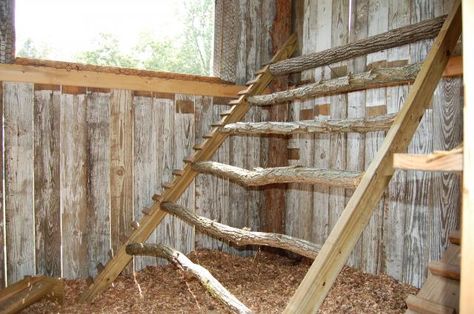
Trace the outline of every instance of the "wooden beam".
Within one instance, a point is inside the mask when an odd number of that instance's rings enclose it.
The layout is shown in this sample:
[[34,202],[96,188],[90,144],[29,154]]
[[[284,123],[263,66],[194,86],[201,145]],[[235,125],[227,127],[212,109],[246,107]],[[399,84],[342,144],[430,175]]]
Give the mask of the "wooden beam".
[[460,266],[458,265],[453,265],[439,261],[433,261],[429,263],[428,268],[432,274],[446,278],[460,281]]
[[393,163],[393,167],[397,169],[429,171],[457,172],[463,171],[463,154],[461,153],[456,154],[446,155],[434,160],[430,159],[430,155],[412,154],[394,154]]
[[413,82],[421,67],[421,63],[417,63],[401,67],[378,68],[365,72],[353,74],[349,74],[341,77],[321,81],[285,91],[281,91],[270,94],[249,97],[248,101],[251,105],[266,106],[282,103],[294,100],[333,95],[342,93],[396,85],[407,84]]
[[391,30],[387,32],[356,41],[345,45],[332,48],[318,52],[304,55],[275,63],[270,66],[270,70],[273,75],[280,75],[297,72],[330,64],[360,56],[379,51],[415,42],[420,40],[432,38],[436,37],[446,17],[442,16],[433,19]]
[[407,305],[409,310],[411,310],[417,313],[430,314],[455,314],[455,309],[439,304],[433,302],[413,295],[409,295],[406,300]]
[[227,125],[218,131],[223,133],[227,133],[235,135],[268,135],[272,134],[289,135],[310,133],[349,132],[357,132],[362,133],[388,130],[391,126],[397,114],[390,114],[386,115],[366,118],[323,120],[306,120],[291,122],[274,122],[270,121],[262,122],[239,122]]
[[463,57],[461,56],[454,56],[449,58],[448,62],[445,69],[443,73],[443,77],[453,77],[462,76],[463,74]]
[[162,210],[174,215],[192,225],[198,230],[211,236],[231,242],[238,246],[254,245],[265,246],[284,249],[309,258],[314,259],[319,251],[320,247],[315,244],[305,240],[291,237],[283,234],[251,231],[246,229],[235,228],[215,221],[205,217],[199,216],[190,210],[174,203],[163,203],[161,206]]
[[249,170],[217,162],[209,161],[194,163],[192,167],[195,171],[220,176],[245,186],[262,186],[272,184],[295,183],[317,184],[347,188],[355,188],[359,184],[361,176],[360,172],[337,170],[333,170],[310,168],[299,166],[276,167],[270,168],[256,168],[253,170]]
[[236,97],[236,93],[240,90],[246,87],[220,82],[192,80],[180,78],[165,78],[158,76],[149,76],[121,74],[104,72],[96,72],[88,70],[82,70],[68,69],[40,66],[8,64],[0,64],[0,75],[3,81],[27,82],[46,84],[66,85],[88,87],[122,89],[164,93],[183,94],[223,97]]
[[[167,213],[160,209],[160,203],[155,202],[150,209],[150,214],[142,218],[140,222],[140,227],[131,235],[126,243],[117,251],[115,256],[108,262],[104,270],[97,277],[94,282],[84,294],[80,297],[80,302],[91,302],[96,295],[108,287],[115,279],[129,262],[132,258],[125,251],[126,244],[133,243],[140,243],[146,241],[150,235],[164,218]],[[192,168],[190,163],[187,163],[183,170],[183,175],[176,178],[174,186],[163,193],[161,201],[170,202],[174,202],[178,199],[191,183],[197,174]],[[210,159],[227,137],[227,135],[213,132],[212,135],[205,143],[202,150],[196,152],[189,159],[193,161],[202,161]],[[225,123],[233,123],[241,120],[249,109],[245,96],[242,96],[236,99],[236,104],[231,113],[225,117]],[[275,62],[287,58],[292,55],[296,48],[297,43],[296,36],[292,35],[285,44],[274,56],[270,62]],[[262,93],[271,81],[273,77],[266,66],[265,68],[260,71],[262,74],[257,82],[253,84],[249,94],[253,95]]]
[[[474,125],[471,120],[474,114],[474,38],[468,35],[463,37],[463,50],[464,62],[463,66],[465,74],[463,79],[464,89],[464,108],[463,112],[464,120],[463,126],[464,132],[464,167],[463,180],[462,219],[461,264],[460,313],[474,313],[474,300],[473,296],[474,278],[474,271],[472,265],[474,265],[474,163]],[[463,0],[463,27],[465,34],[474,28],[474,1],[470,0]]]
[[36,276],[32,277],[28,277],[11,285],[4,289],[0,290],[0,313],[16,313],[36,302],[44,298],[48,298],[62,303],[64,298],[64,281],[60,279],[42,276]]
[[154,256],[164,258],[174,264],[180,269],[195,276],[211,295],[223,304],[234,313],[253,313],[231,293],[205,268],[199,265],[195,264],[182,253],[172,248],[165,245],[138,243],[134,243],[127,245],[126,252],[131,255],[139,255]]
[[448,54],[455,46],[461,32],[461,7],[458,0],[446,20],[427,57],[392,127],[388,132],[380,149],[367,169],[358,187],[355,191],[323,246],[319,254],[287,306],[284,313],[314,313],[322,303],[348,258],[364,229],[370,220],[374,207],[380,199],[393,174],[392,161],[393,153],[402,152],[406,150],[426,109],[429,105],[434,91],[448,60]]
[[450,233],[448,237],[450,242],[453,244],[460,245],[461,243],[461,232],[459,230],[455,230]]

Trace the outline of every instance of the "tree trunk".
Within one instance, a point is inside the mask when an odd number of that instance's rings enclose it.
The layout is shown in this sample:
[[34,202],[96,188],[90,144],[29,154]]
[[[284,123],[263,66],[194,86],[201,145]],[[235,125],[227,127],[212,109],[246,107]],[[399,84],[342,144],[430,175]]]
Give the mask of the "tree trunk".
[[0,63],[15,63],[15,14],[14,16],[15,8],[15,0],[2,0],[0,3]]
[[248,98],[248,102],[253,105],[265,106],[290,101],[297,99],[302,99],[316,97],[327,96],[355,91],[410,83],[414,81],[421,67],[421,63],[417,63],[401,67],[385,68],[373,69],[367,72],[352,74],[333,79],[325,80],[293,89],[265,95],[253,96]]
[[270,66],[270,72],[274,75],[281,75],[305,70],[334,63],[345,60],[390,48],[396,47],[422,40],[436,37],[447,16],[441,16],[436,18],[409,25],[399,28],[345,45],[293,58],[275,63]]
[[397,114],[390,114],[386,115],[366,118],[337,120],[307,120],[291,122],[239,122],[226,125],[219,132],[237,135],[268,135],[272,134],[285,135],[303,134],[307,133],[354,132],[362,133],[388,130],[391,126]]
[[338,170],[332,170],[309,168],[299,166],[295,166],[268,168],[256,168],[253,171],[221,163],[209,161],[193,163],[193,169],[199,172],[212,174],[224,177],[245,186],[260,186],[278,183],[296,183],[319,184],[353,189],[357,187],[361,178],[361,173],[357,172]]
[[191,274],[198,279],[211,295],[217,299],[225,305],[231,310],[236,313],[253,313],[224,287],[220,283],[217,279],[215,279],[209,271],[200,265],[195,264],[182,253],[168,246],[155,244],[134,243],[127,245],[126,250],[128,255],[138,255],[155,256],[164,258],[176,265],[178,268]]
[[161,203],[161,209],[180,218],[190,224],[194,225],[199,231],[215,237],[229,241],[239,246],[254,245],[265,246],[284,249],[309,258],[314,259],[319,251],[319,246],[308,241],[288,236],[283,234],[259,232],[236,228],[216,222],[208,218],[199,216],[192,212],[192,211],[174,203]]

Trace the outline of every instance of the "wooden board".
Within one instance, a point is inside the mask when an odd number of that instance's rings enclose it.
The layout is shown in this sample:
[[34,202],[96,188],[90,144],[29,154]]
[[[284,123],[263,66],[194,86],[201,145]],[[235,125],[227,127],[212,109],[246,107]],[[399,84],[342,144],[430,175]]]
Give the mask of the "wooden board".
[[[462,166],[463,154],[456,154],[440,157],[434,160],[431,160],[430,155],[414,154],[394,154],[394,168],[403,169],[407,169],[425,171],[450,172],[460,172],[463,170]],[[446,181],[452,183],[457,181],[455,177],[451,179]]]
[[34,100],[34,185],[35,209],[36,273],[56,277],[60,277],[62,273],[61,260],[61,238],[60,187],[60,92],[51,90],[36,90]]
[[[133,204],[134,200],[133,187],[133,129],[134,127],[132,95],[131,91],[115,89],[111,91],[110,108],[110,123],[109,127],[110,141],[110,198],[111,212],[110,216],[111,222],[111,238],[112,248],[115,253],[123,243],[124,239],[131,233],[131,228],[130,224],[133,219]],[[128,266],[127,271],[130,272],[133,268]]]
[[[6,243],[5,234],[5,223],[4,192],[4,171],[1,171],[0,176],[0,247],[5,248]],[[0,290],[6,286],[6,260],[5,249],[1,249],[0,252]],[[0,82],[0,116],[3,117],[4,107],[3,86],[3,82]],[[1,119],[0,124],[0,140],[3,144],[4,141],[4,126],[3,119]],[[4,146],[0,147],[0,167],[4,168]]]
[[64,87],[61,97],[60,124],[60,166],[62,227],[62,257],[63,277],[68,278],[84,278],[89,276],[89,264],[87,239],[88,219],[87,209],[88,205],[87,197],[88,171],[87,148],[87,126],[86,111],[87,105],[85,93],[73,94],[67,94]]
[[35,274],[36,270],[35,259],[35,238],[34,231],[35,227],[34,202],[34,180],[33,176],[34,170],[34,148],[33,109],[34,97],[33,85],[28,83],[13,83],[5,82],[3,88],[4,105],[5,155],[5,219],[7,260],[6,261],[8,283],[16,282],[25,276]]
[[89,91],[87,99],[87,141],[88,149],[87,153],[88,157],[88,190],[87,194],[88,206],[88,245],[89,275],[94,276],[97,274],[97,263],[105,264],[108,259],[108,255],[111,248],[110,239],[111,235],[110,216],[110,139],[109,135],[110,109],[110,94],[101,92]]

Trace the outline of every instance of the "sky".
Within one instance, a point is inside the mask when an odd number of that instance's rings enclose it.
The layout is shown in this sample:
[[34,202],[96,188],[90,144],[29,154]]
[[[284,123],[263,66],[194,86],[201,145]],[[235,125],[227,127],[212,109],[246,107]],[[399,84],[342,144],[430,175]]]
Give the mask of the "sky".
[[36,43],[47,43],[52,49],[51,59],[71,61],[76,52],[91,49],[99,33],[113,33],[119,40],[124,50],[128,50],[134,43],[139,33],[145,31],[153,33],[157,39],[171,37],[179,33],[182,29],[179,16],[183,13],[182,1],[177,0],[31,0],[16,0],[15,7],[16,13],[15,18],[17,45],[17,51],[22,47],[25,40],[30,38]]

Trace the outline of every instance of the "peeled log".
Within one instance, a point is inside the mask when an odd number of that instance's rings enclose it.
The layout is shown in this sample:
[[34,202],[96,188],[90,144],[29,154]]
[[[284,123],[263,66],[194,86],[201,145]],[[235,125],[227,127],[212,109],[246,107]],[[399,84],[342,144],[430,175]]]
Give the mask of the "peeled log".
[[239,135],[264,135],[271,134],[288,135],[308,133],[351,132],[357,132],[362,133],[388,130],[391,126],[397,114],[390,114],[388,115],[378,116],[369,118],[337,120],[309,120],[290,122],[239,122],[226,125],[218,131],[225,133]]
[[272,184],[293,183],[319,184],[337,187],[348,188],[356,188],[360,181],[362,174],[358,172],[339,170],[331,170],[312,168],[308,168],[300,166],[295,166],[268,168],[255,168],[253,171],[221,163],[209,161],[194,163],[192,166],[196,172],[218,175],[245,186],[260,186]]
[[330,64],[390,48],[396,47],[422,40],[433,38],[437,36],[447,16],[441,16],[436,18],[405,26],[363,39],[344,45],[313,53],[281,61],[270,65],[270,71],[274,76],[297,72]]
[[224,287],[222,285],[218,280],[214,278],[210,272],[202,266],[195,264],[182,253],[172,248],[165,245],[137,243],[133,243],[126,246],[126,253],[130,255],[139,255],[154,256],[164,258],[174,264],[179,268],[191,274],[198,279],[201,283],[209,292],[214,297],[225,305],[235,313],[253,313]]
[[265,95],[249,97],[248,101],[250,105],[266,106],[298,99],[326,96],[373,88],[383,87],[410,83],[414,81],[421,67],[421,63],[417,63],[400,67],[383,68],[373,69],[367,72],[353,74],[349,74],[345,76],[333,79],[324,80],[297,88]]
[[208,218],[197,215],[190,210],[174,203],[161,203],[161,209],[171,214],[176,216],[194,226],[198,230],[209,235],[226,240],[235,244],[238,246],[253,245],[267,246],[277,248],[284,249],[309,258],[314,259],[319,251],[320,247],[315,244],[305,240],[291,237],[283,234],[250,231],[250,230],[236,228],[216,222]]

